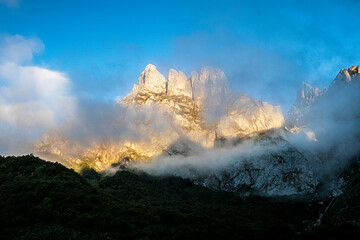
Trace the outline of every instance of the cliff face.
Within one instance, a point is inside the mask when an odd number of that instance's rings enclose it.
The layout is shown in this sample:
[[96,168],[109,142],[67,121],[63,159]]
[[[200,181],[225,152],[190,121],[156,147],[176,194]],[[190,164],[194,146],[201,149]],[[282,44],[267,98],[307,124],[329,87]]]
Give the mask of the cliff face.
[[295,102],[288,113],[287,113],[285,117],[286,121],[286,126],[290,129],[296,127],[298,127],[304,125],[303,118],[308,112],[311,106],[318,101],[319,98],[326,92],[328,88],[324,88],[320,89],[312,86],[304,82],[303,81],[297,92],[297,96]]

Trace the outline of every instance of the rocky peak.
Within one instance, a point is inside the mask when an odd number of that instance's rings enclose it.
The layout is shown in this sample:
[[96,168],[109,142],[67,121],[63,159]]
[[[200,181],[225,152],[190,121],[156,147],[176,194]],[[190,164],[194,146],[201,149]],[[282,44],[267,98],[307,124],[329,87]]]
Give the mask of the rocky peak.
[[[131,93],[123,100],[120,102],[129,103],[135,100],[139,97],[143,100],[149,99],[154,100],[158,99],[163,100],[167,97],[182,96],[193,99],[198,107],[205,107],[212,108],[213,105],[217,105],[221,102],[226,102],[227,98],[232,94],[226,77],[223,71],[217,68],[205,67],[200,70],[200,74],[194,70],[188,80],[186,76],[183,72],[172,69],[169,69],[168,82],[164,77],[156,68],[153,64],[149,64],[141,74],[139,78],[138,85],[135,84]],[[145,101],[139,101],[142,103]]]
[[290,128],[297,126],[298,127],[306,126],[305,122],[304,122],[311,109],[321,101],[335,101],[336,97],[339,93],[343,94],[342,90],[348,91],[346,90],[352,89],[349,85],[360,84],[360,64],[358,67],[354,66],[347,68],[341,69],[340,71],[329,87],[318,89],[320,88],[313,87],[308,84],[303,82],[297,93],[297,97],[295,102],[288,113],[286,115],[286,126]]
[[[155,66],[149,64],[139,77],[139,85],[135,85],[133,91],[120,102],[128,106],[134,105],[153,104],[166,108],[171,114],[175,113],[177,123],[186,131],[196,138],[204,135],[207,142],[213,142],[215,135],[215,130],[222,137],[247,136],[275,128],[279,128],[283,125],[284,119],[280,107],[256,100],[244,95],[233,93],[230,88],[226,76],[223,71],[217,68],[205,67],[200,70],[200,73],[193,71],[189,79],[187,79],[184,73],[173,69],[169,70],[168,81],[166,82],[162,75],[157,71]],[[153,85],[157,86],[155,90]]]
[[350,74],[351,75],[355,75],[360,73],[360,64],[359,66],[355,67],[357,66],[353,66],[348,69],[348,70]]
[[360,64],[358,67],[354,66],[351,67],[347,69],[341,69],[337,76],[333,82],[333,83],[342,82],[348,83],[354,80],[355,79],[359,79],[360,77]]
[[175,69],[170,69],[169,71],[167,87],[167,95],[170,96],[179,96],[177,95],[183,96],[192,97],[192,92],[191,85],[190,81],[183,72],[174,70]]
[[223,71],[217,68],[205,67],[200,70],[200,75],[196,72],[192,72],[190,79],[192,84],[193,96],[194,100],[202,105],[205,101],[210,102],[208,101],[220,102],[224,101],[226,97],[230,94],[231,91],[226,76]]
[[139,78],[139,86],[140,90],[145,89],[151,92],[157,93],[158,94],[165,93],[166,91],[166,80],[164,76],[158,71],[157,70],[155,66],[151,64],[149,64],[141,74]]
[[205,67],[201,69],[200,73],[199,80],[204,83],[207,89],[210,93],[212,95],[220,94],[225,95],[229,94],[230,92],[230,88],[225,73],[221,70],[217,68]]
[[321,89],[317,88],[318,87],[313,87],[309,84],[304,82],[303,81],[297,92],[297,96],[296,100],[295,105],[299,107],[304,107],[313,104],[320,95],[326,90],[325,88]]
[[290,129],[296,126],[303,125],[302,120],[302,119],[307,113],[312,105],[324,94],[328,91],[328,88],[321,88],[313,87],[309,84],[304,82],[302,82],[297,92],[297,96],[295,101],[289,112],[286,115],[285,119],[286,123],[285,125]]
[[145,70],[157,70],[156,66],[152,64],[148,64],[145,68]]

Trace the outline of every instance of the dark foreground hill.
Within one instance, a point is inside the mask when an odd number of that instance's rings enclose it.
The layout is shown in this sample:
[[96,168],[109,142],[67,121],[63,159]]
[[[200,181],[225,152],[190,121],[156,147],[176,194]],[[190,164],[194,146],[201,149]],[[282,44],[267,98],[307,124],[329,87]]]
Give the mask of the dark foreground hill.
[[[341,238],[348,239],[355,234],[360,236],[358,225],[350,223],[352,214],[358,215],[359,177],[355,177],[348,191],[336,199],[324,199],[322,205],[313,199],[307,198],[290,199],[286,198],[269,198],[256,196],[240,197],[229,193],[214,191],[195,185],[189,181],[174,177],[155,177],[141,173],[137,174],[126,171],[119,171],[113,176],[105,176],[88,168],[84,168],[81,175],[57,163],[47,162],[31,155],[19,157],[0,157],[0,239],[68,239],[198,239],[336,239]],[[314,227],[319,215],[330,200],[335,203],[328,209],[329,214],[324,216],[321,225]]]

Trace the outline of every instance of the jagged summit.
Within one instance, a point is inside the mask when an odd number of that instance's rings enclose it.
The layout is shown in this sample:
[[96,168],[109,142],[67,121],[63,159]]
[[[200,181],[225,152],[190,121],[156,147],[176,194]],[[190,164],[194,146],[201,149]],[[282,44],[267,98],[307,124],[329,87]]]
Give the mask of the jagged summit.
[[193,92],[193,97],[196,102],[201,106],[207,103],[211,105],[218,104],[224,101],[231,92],[225,73],[221,70],[217,68],[204,67],[200,69],[200,74],[194,73],[194,71],[191,75],[190,80],[192,82]]
[[219,137],[234,137],[238,136],[251,135],[255,133],[281,127],[284,121],[280,106],[276,106],[257,100],[251,98],[245,95],[232,92],[225,74],[221,69],[210,67],[205,67],[201,68],[200,73],[193,71],[188,79],[183,72],[172,69],[170,69],[167,81],[156,69],[154,65],[149,64],[141,74],[139,80],[139,85],[135,85],[131,93],[119,102],[129,107],[134,104],[137,105],[144,105],[154,104],[168,107],[170,112],[175,112],[176,118],[180,121],[176,124],[181,126],[194,135],[205,135],[212,143],[215,137],[215,130]]
[[285,117],[286,125],[288,128],[292,128],[296,126],[302,125],[301,121],[302,121],[303,116],[308,112],[311,105],[315,103],[319,98],[322,95],[329,89],[327,88],[321,88],[313,87],[309,84],[304,82],[302,82],[298,90],[297,91],[297,96],[295,101],[289,112],[287,113]]
[[349,71],[351,75],[359,74],[360,72],[360,65],[356,66],[358,67],[354,66],[351,67],[347,70]]
[[178,96],[178,95],[182,96],[186,96],[192,98],[192,91],[191,82],[186,76],[183,72],[174,70],[175,69],[170,69],[169,72],[168,76],[167,89],[167,95],[172,96]]
[[318,96],[319,96],[324,92],[325,88],[321,89],[316,87],[312,87],[310,84],[303,82],[302,83],[300,87],[297,92],[296,105],[299,106],[306,106],[310,105],[315,102]]
[[309,111],[317,102],[325,97],[335,99],[338,92],[344,88],[348,87],[349,85],[360,84],[360,64],[358,67],[354,66],[347,68],[341,69],[329,87],[321,88],[313,87],[303,81],[297,92],[297,97],[293,105],[290,110],[286,115],[286,125],[289,129],[295,126],[300,127],[305,124],[304,120]]
[[148,64],[145,69],[141,74],[139,78],[138,85],[134,84],[133,90],[125,99],[119,102],[126,103],[131,102],[139,95],[150,94],[154,95],[155,94],[165,96],[182,96],[191,98],[200,106],[206,101],[212,99],[215,101],[223,101],[227,95],[229,95],[231,91],[226,77],[224,72],[218,68],[206,67],[201,68],[200,74],[195,71],[191,72],[190,78],[186,77],[185,73],[172,69],[169,70],[168,79],[166,80],[164,76],[158,71],[154,65]]
[[164,76],[158,71],[157,70],[155,66],[151,64],[148,64],[145,69],[141,74],[139,78],[138,84],[139,85],[133,88],[137,91],[140,91],[144,89],[156,93],[164,93],[166,90],[166,80]]
[[148,64],[145,68],[145,70],[149,69],[152,70],[156,70],[156,66],[152,64]]
[[[80,161],[91,161],[91,165],[98,169],[102,169],[117,161],[126,158],[136,161],[148,161],[165,151],[173,143],[180,139],[187,139],[206,148],[210,148],[214,146],[216,138],[235,138],[251,136],[272,129],[280,128],[285,123],[280,106],[273,105],[251,98],[244,94],[232,92],[224,72],[218,68],[204,67],[199,72],[193,71],[188,78],[185,73],[170,68],[167,80],[153,65],[149,64],[141,73],[138,82],[127,96],[118,102],[123,110],[122,115],[112,123],[113,127],[126,125],[126,129],[132,132],[135,137],[111,142],[92,142],[92,147],[83,149],[80,145],[69,144],[59,136],[57,141],[53,140],[56,136],[43,139],[36,148],[42,152],[58,156],[60,152],[72,167]],[[80,157],[69,154],[62,154],[67,152],[79,152]],[[52,142],[59,142],[64,144],[56,144]]]
[[354,80],[355,79],[360,79],[360,65],[358,66],[353,66],[347,69],[341,69],[337,76],[333,82],[333,83],[340,82],[344,82],[348,83]]
[[323,94],[325,91],[326,93],[327,88],[320,88],[314,87],[309,84],[303,81],[297,91],[296,98],[293,106],[299,108],[305,108],[310,105],[316,102],[317,98]]

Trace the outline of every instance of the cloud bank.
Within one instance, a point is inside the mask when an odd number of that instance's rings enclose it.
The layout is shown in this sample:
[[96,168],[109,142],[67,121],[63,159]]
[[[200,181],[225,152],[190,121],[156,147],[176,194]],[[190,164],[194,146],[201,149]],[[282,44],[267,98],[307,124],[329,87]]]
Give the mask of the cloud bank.
[[73,113],[75,104],[75,99],[69,93],[71,83],[67,76],[63,73],[32,65],[31,64],[34,54],[39,53],[44,47],[43,43],[37,38],[28,38],[18,35],[13,36],[9,35],[1,35],[0,38],[0,137],[0,151],[2,154],[7,153],[20,153],[27,150],[18,148],[27,142],[35,140],[47,131],[56,126],[61,122],[70,118]]

